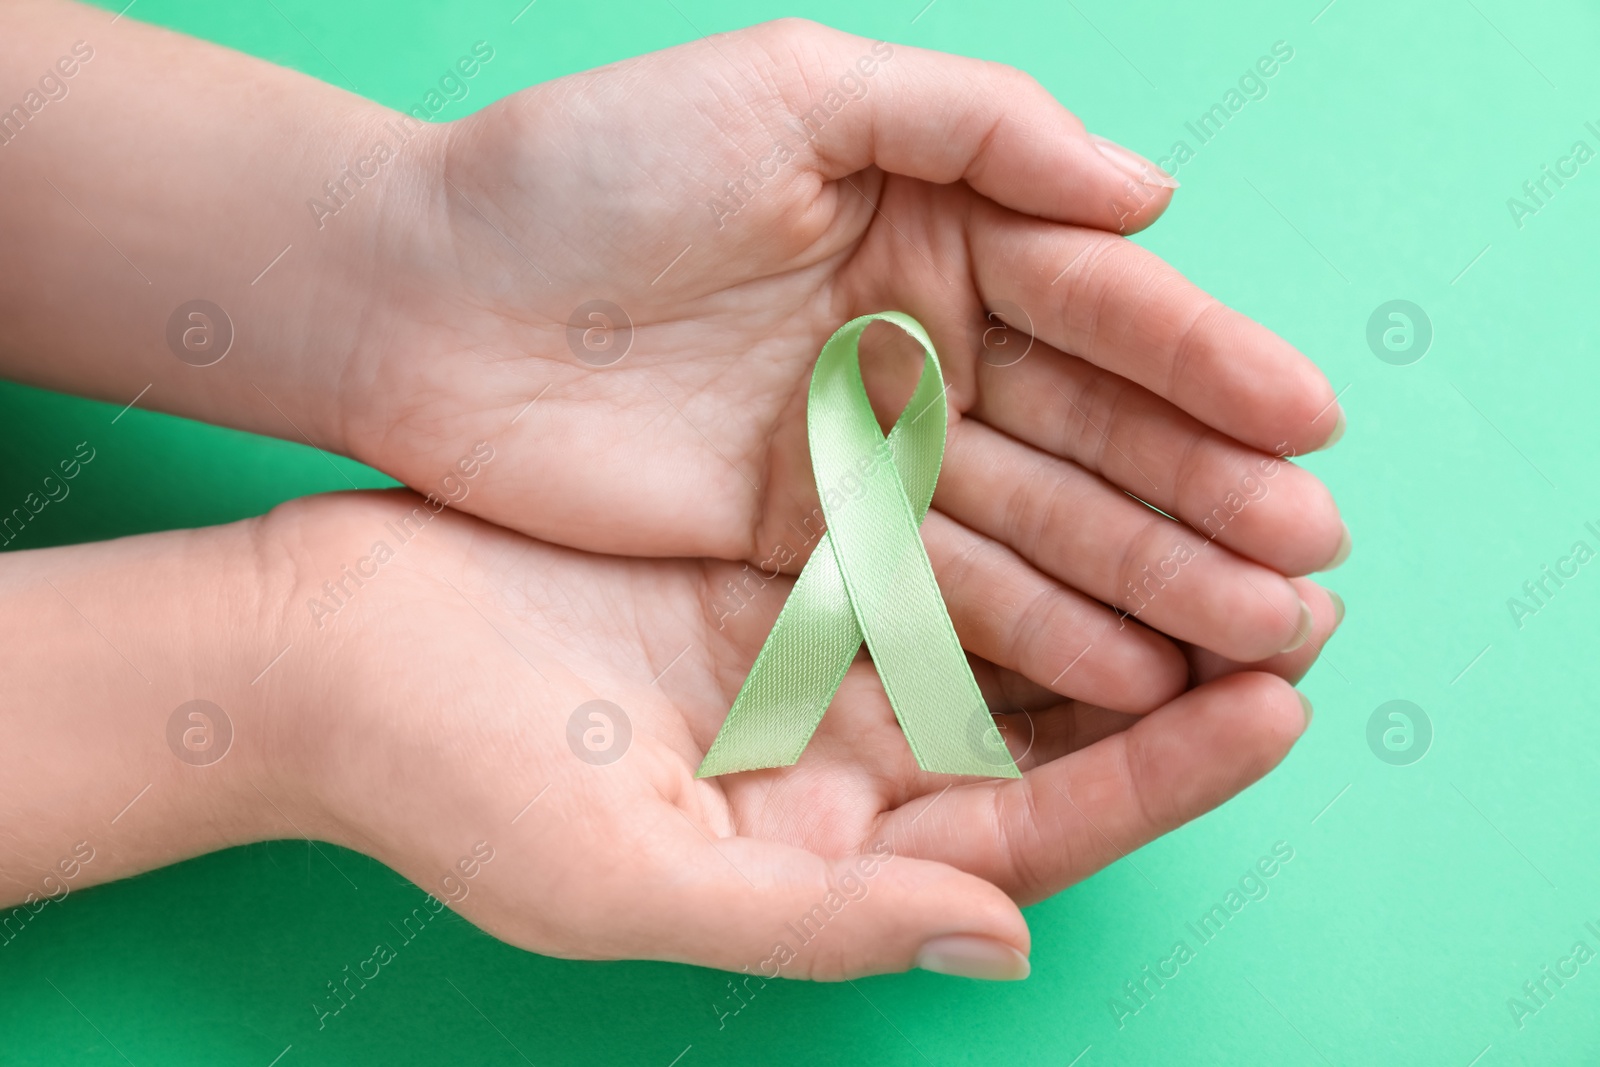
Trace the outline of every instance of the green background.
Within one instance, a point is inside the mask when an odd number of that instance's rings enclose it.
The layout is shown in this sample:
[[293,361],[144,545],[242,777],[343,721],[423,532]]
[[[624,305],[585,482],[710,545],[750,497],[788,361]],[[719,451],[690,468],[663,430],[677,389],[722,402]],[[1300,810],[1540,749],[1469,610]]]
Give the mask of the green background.
[[[1506,600],[1600,524],[1594,281],[1600,225],[1600,161],[1591,162],[1519,229],[1505,201],[1600,124],[1594,67],[1600,15],[1573,0],[1526,7],[1507,0],[1166,3],[1101,0],[812,0],[796,3],[643,0],[623,5],[540,0],[512,23],[524,0],[342,2],[143,0],[129,14],[230,45],[406,108],[477,39],[497,50],[449,119],[529,84],[779,15],[800,14],[869,36],[996,59],[1030,71],[1092,127],[1158,159],[1255,61],[1281,39],[1295,56],[1179,173],[1184,186],[1167,218],[1140,239],[1207,288],[1300,345],[1340,389],[1350,431],[1335,451],[1305,461],[1334,488],[1356,540],[1353,558],[1328,581],[1349,603],[1348,621],[1305,683],[1318,717],[1283,766],[1239,799],[1027,912],[1035,936],[1031,980],[1001,987],[917,973],[832,986],[774,983],[718,1028],[725,976],[679,965],[564,963],[504,947],[447,913],[320,1033],[309,1003],[422,898],[401,876],[353,854],[335,854],[359,892],[301,841],[240,848],[73,895],[43,912],[0,955],[0,1063],[312,1063],[962,1064],[1234,1063],[1503,1065],[1592,1062],[1600,1027],[1600,959],[1586,965],[1519,1029],[1506,1003],[1581,938],[1600,951],[1600,866],[1593,838],[1600,772],[1595,609],[1600,606],[1600,563],[1589,565],[1519,629]],[[0,500],[20,499],[81,439],[99,456],[13,547],[31,547],[238,519],[297,495],[347,486],[309,449],[130,410],[0,385]],[[1402,367],[1380,361],[1366,343],[1368,316],[1392,298],[1420,304],[1435,332],[1425,359]],[[1373,710],[1395,698],[1415,702],[1432,723],[1431,749],[1409,766],[1380,761],[1366,739]],[[1280,840],[1295,856],[1209,945],[1187,930]],[[1120,1027],[1107,1002],[1182,937],[1196,957]],[[351,463],[345,469],[363,485],[388,482]]]

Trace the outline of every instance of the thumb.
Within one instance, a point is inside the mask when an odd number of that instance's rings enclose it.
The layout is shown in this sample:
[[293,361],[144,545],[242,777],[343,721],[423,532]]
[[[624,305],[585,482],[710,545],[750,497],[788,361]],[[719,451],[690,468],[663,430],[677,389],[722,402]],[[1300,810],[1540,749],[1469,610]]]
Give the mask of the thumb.
[[915,968],[976,978],[1011,980],[1027,977],[1030,935],[1016,904],[995,885],[945,864],[898,855],[889,841],[877,841],[860,854],[827,859],[802,849],[746,837],[711,840],[700,835],[698,841],[680,840],[671,870],[656,872],[647,922],[658,943],[651,956],[746,973],[762,981],[781,977],[833,981]]
[[937,183],[967,182],[978,192],[1011,209],[1028,215],[1128,234],[1151,224],[1165,209],[1178,183],[1153,163],[1121,146],[1086,133],[1083,124],[1031,76],[1005,65],[858,37],[801,20],[784,20],[752,28],[770,54],[793,57],[774,72],[785,103],[807,135],[819,171],[833,181],[875,164],[883,170]]

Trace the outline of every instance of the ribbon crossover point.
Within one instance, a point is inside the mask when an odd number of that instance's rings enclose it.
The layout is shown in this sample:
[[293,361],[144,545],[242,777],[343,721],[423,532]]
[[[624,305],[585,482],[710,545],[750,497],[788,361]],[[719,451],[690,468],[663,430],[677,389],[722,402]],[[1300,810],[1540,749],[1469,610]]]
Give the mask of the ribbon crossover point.
[[[947,429],[945,390],[936,351],[921,324],[907,314],[889,311],[862,316],[845,324],[824,344],[811,380],[806,413],[810,451],[827,529],[798,578],[696,777],[794,764],[809,741],[864,640],[918,765],[929,773],[1021,777],[993,721],[954,630],[919,534],[942,463]],[[861,376],[859,341],[873,321],[890,322],[914,338],[925,351],[924,367],[915,391],[886,438],[879,428]],[[846,496],[835,488],[858,483],[861,491]]]

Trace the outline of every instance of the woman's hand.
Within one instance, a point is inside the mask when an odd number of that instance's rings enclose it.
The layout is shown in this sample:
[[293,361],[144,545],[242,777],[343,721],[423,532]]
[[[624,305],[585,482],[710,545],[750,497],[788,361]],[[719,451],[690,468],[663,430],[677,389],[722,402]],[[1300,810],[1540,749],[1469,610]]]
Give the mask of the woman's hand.
[[[1117,234],[1149,223],[1168,204],[1170,181],[1153,167],[1098,143],[1034,81],[1008,67],[867,40],[793,20],[759,26],[534,87],[447,127],[410,258],[390,281],[395,322],[351,364],[350,441],[358,457],[424,489],[472,439],[490,440],[499,458],[460,507],[551,542],[630,556],[712,556],[795,573],[807,554],[797,533],[821,523],[804,430],[807,381],[821,342],[848,317],[889,307],[920,317],[942,352],[955,419],[926,537],[935,564],[958,579],[945,596],[976,651],[1060,694],[1142,712],[1173,698],[1188,683],[1180,643],[1195,643],[1236,661],[1258,661],[1303,642],[1323,593],[1301,594],[1288,579],[1340,561],[1349,537],[1324,486],[1280,457],[1323,446],[1343,423],[1330,386],[1311,363],[1270,332],[1193,288],[1168,266]],[[896,413],[920,364],[898,358],[891,342],[866,359],[886,416]],[[993,631],[1029,626],[1064,636],[1049,648],[1019,641],[1020,659],[1003,660]]]
[[[693,776],[788,588],[786,579],[745,587],[744,608],[730,615],[716,610],[741,567],[726,562],[613,559],[545,545],[397,492],[307,498],[262,519],[258,542],[273,546],[263,603],[287,605],[279,637],[294,649],[263,683],[262,701],[312,685],[316,700],[273,712],[269,784],[263,787],[297,830],[359,849],[394,867],[497,937],[545,954],[581,958],[647,958],[690,962],[760,975],[836,979],[919,966],[981,977],[1018,979],[1027,973],[1028,932],[1017,906],[1046,897],[1225,800],[1273,767],[1303,730],[1309,713],[1283,678],[1262,672],[1224,674],[1140,718],[1021,689],[1001,697],[1007,683],[990,664],[977,664],[997,709],[1024,778],[998,781],[934,776],[919,771],[868,663],[856,663],[797,766],[697,781]],[[1309,649],[1271,665],[1292,678],[1310,663]],[[1317,620],[1319,642],[1335,625],[1331,613]]]
[[[918,769],[868,663],[855,665],[797,765],[698,781],[693,776],[787,590],[787,578],[756,585],[734,563],[617,559],[542,544],[400,492],[307,497],[240,524],[0,555],[0,647],[7,651],[0,717],[10,743],[0,764],[0,806],[15,816],[0,852],[0,904],[25,904],[30,915],[64,893],[224,847],[286,836],[338,842],[383,860],[496,936],[540,952],[571,957],[676,959],[767,976],[838,978],[917,966],[999,979],[1025,975],[1028,933],[1016,906],[1051,894],[1231,796],[1274,765],[1304,728],[1302,706],[1286,682],[1310,665],[1310,646],[1269,665],[1283,677],[1195,659],[1204,684],[1142,718],[1060,699],[982,661],[975,665],[1025,777],[1001,780],[929,776]],[[738,611],[721,609],[731,579],[745,591]],[[1325,639],[1335,619],[1322,615],[1313,640]]]

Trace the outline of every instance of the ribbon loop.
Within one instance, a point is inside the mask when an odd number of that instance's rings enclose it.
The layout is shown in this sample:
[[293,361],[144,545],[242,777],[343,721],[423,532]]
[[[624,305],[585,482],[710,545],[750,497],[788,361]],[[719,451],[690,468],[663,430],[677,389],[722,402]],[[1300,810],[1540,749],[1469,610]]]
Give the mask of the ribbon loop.
[[[918,321],[900,312],[883,312],[854,319],[839,329],[823,347],[811,380],[807,411],[809,444],[827,529],[801,573],[699,771],[697,777],[794,764],[809,741],[864,639],[918,765],[933,773],[1020,777],[995,727],[952,626],[919,533],[942,463],[947,426],[945,391],[935,348]],[[862,334],[873,321],[891,322],[919,342],[926,356],[917,388],[886,438],[879,428],[861,377],[859,343]],[[838,490],[852,478],[861,489],[847,496]]]

